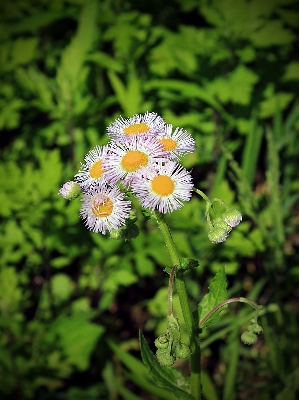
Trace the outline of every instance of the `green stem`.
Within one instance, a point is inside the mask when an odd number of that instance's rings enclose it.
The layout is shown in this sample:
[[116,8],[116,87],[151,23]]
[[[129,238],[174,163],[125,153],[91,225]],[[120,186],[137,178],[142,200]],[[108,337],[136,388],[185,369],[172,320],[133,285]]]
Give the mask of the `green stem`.
[[176,271],[178,266],[176,264],[172,269],[169,280],[168,293],[168,314],[169,316],[173,315],[173,283],[175,276]]
[[224,301],[220,303],[216,306],[201,320],[199,324],[199,328],[201,328],[204,324],[211,316],[212,314],[222,307],[230,303],[235,302],[241,302],[246,303],[250,305],[257,311],[263,309],[263,306],[259,305],[252,300],[247,298],[241,297],[235,297],[237,298],[232,298]]
[[177,291],[187,332],[190,339],[191,355],[191,394],[195,400],[201,400],[201,353],[199,340],[198,329],[193,318],[191,308],[188,300],[184,276],[184,271],[179,270],[180,264],[180,258],[177,251],[170,231],[163,215],[156,210],[154,213],[159,227],[161,231],[168,251],[171,259],[172,265],[178,265],[178,270],[175,279]]

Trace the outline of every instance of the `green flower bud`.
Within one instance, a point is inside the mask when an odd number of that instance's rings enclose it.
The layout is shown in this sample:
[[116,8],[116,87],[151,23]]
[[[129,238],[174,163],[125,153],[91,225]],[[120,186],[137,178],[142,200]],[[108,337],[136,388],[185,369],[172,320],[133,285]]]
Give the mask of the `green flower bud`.
[[221,228],[226,231],[227,235],[232,229],[222,218],[223,217],[216,217],[212,222],[214,227],[217,228]]
[[257,335],[253,332],[246,331],[242,333],[241,338],[242,342],[249,345],[254,344],[257,342]]
[[167,349],[169,345],[169,340],[168,335],[164,334],[163,334],[156,339],[154,343],[157,348],[160,349]]
[[175,361],[175,357],[173,357],[170,353],[168,349],[158,349],[156,353],[157,358],[160,365],[163,366],[172,366]]
[[226,240],[227,236],[227,232],[225,229],[218,227],[213,227],[215,228],[211,228],[208,234],[208,237],[211,242],[215,244],[218,243],[224,242]]
[[190,354],[190,347],[183,343],[178,343],[175,348],[174,354],[175,352],[176,357],[183,359],[188,358]]
[[228,225],[233,228],[234,227],[239,224],[242,220],[242,215],[239,210],[235,209],[229,209],[223,213],[222,218],[226,223]]
[[260,325],[256,324],[253,328],[253,332],[257,334],[259,334],[263,332],[263,329]]
[[78,183],[77,183],[73,181],[69,181],[65,183],[64,183],[58,193],[60,195],[65,199],[69,200],[73,200],[77,198],[81,193],[81,189]]

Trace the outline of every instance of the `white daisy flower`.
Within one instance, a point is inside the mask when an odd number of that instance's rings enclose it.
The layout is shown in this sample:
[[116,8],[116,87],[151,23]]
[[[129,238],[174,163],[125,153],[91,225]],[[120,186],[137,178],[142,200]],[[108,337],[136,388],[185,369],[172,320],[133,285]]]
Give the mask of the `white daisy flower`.
[[158,163],[156,170],[149,171],[145,177],[141,177],[132,184],[132,190],[140,200],[141,204],[144,208],[148,208],[152,210],[157,209],[163,213],[169,213],[182,207],[183,205],[182,201],[189,201],[192,195],[193,184],[191,175],[184,167],[172,161],[168,161],[167,163]]
[[165,121],[156,113],[152,112],[150,113],[148,112],[144,114],[137,114],[129,118],[125,118],[121,117],[116,119],[114,122],[110,123],[107,129],[107,133],[115,140],[120,139],[129,138],[133,136],[144,136],[142,137],[154,136],[158,133],[164,131]]
[[149,138],[145,141],[140,137],[134,137],[121,143],[111,142],[111,144],[107,158],[103,161],[103,166],[107,173],[106,178],[109,183],[114,183],[121,179],[125,185],[134,181],[135,174],[143,173],[148,169],[152,168],[158,160],[166,161],[167,157],[160,144],[156,140],[155,138]]
[[195,140],[192,137],[187,131],[181,128],[176,128],[174,132],[172,132],[172,125],[169,123],[166,127],[165,132],[158,134],[157,139],[162,145],[164,150],[169,153],[169,154],[172,159],[176,159],[185,154],[189,152],[193,152],[195,150],[196,146]]
[[97,233],[106,234],[106,231],[112,232],[112,230],[116,229],[125,224],[125,220],[129,217],[131,202],[124,200],[125,196],[120,191],[118,187],[111,188],[104,184],[102,185],[96,184],[89,189],[84,195],[80,211],[80,215],[84,222],[87,228]]
[[84,158],[85,163],[83,165],[81,162],[81,168],[75,176],[75,180],[79,183],[82,188],[85,188],[97,182],[105,181],[105,170],[103,167],[103,161],[107,155],[108,149],[108,145],[104,146],[97,146],[88,153]]

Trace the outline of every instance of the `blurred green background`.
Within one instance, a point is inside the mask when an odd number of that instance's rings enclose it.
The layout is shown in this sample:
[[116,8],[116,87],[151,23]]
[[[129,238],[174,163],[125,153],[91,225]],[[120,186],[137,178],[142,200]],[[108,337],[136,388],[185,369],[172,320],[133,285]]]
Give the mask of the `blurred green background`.
[[[0,400],[174,399],[173,394],[153,384],[139,354],[138,329],[142,329],[151,348],[155,337],[165,329],[167,310],[167,276],[162,270],[171,263],[154,221],[144,221],[139,209],[138,221],[140,236],[129,242],[117,241],[85,229],[78,215],[80,201],[67,202],[57,195],[60,186],[74,176],[87,152],[96,145],[107,143],[106,126],[120,115],[127,117],[148,111],[158,112],[168,123],[187,129],[197,141],[197,151],[183,159],[184,166],[192,170],[195,185],[211,197],[219,197],[243,211],[243,221],[223,244],[213,245],[208,241],[203,201],[195,197],[180,210],[169,215],[168,220],[181,256],[200,259],[200,267],[185,274],[194,310],[205,293],[215,272],[223,265],[228,276],[230,295],[250,297],[265,306],[260,322],[265,331],[255,346],[241,345],[240,338],[252,315],[247,306],[229,306],[219,323],[203,333],[203,387],[205,400],[263,399],[290,400],[298,399],[299,373],[298,311],[299,307],[299,201],[299,101],[299,9],[297,0],[153,0],[148,2],[129,0],[2,0],[1,5],[0,46],[0,126],[1,130],[0,199]],[[174,365],[188,375],[188,362],[180,362]]]

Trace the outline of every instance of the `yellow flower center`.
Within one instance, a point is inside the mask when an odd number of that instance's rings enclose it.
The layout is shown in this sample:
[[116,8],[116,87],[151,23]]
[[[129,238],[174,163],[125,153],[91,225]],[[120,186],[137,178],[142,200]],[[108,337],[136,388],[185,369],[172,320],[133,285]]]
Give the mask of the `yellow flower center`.
[[100,161],[95,162],[90,169],[89,173],[90,177],[96,179],[96,178],[100,178],[104,172],[104,170],[102,166],[102,160],[98,160]]
[[125,128],[124,129],[124,133],[128,135],[130,135],[142,133],[148,132],[150,128],[149,127],[146,123],[136,123],[138,124],[133,124]]
[[174,150],[177,146],[177,142],[171,138],[163,138],[158,140],[162,144],[164,152],[165,151],[169,151]]
[[93,202],[92,212],[98,217],[103,217],[101,218],[107,217],[112,213],[113,209],[113,202],[108,198],[100,200],[97,197]]
[[123,169],[128,172],[134,172],[138,170],[140,168],[147,165],[148,161],[148,157],[145,153],[138,150],[129,150],[123,157],[121,163]]
[[160,175],[158,176],[153,178],[151,182],[151,185],[152,189],[157,195],[162,196],[167,196],[173,193],[175,186],[174,182],[173,181],[170,177],[164,175]]

